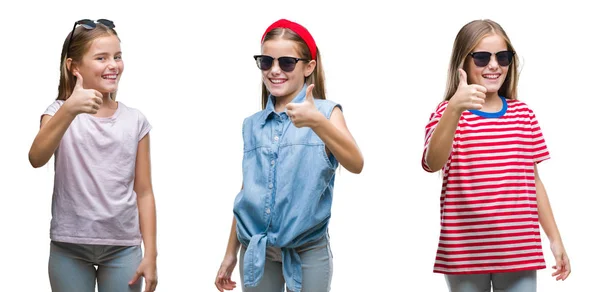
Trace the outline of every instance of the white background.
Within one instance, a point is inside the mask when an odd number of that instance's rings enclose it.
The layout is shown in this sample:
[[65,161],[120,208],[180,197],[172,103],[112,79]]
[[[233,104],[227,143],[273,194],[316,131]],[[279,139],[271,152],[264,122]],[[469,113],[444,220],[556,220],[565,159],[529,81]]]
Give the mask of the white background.
[[[439,233],[439,196],[441,180],[438,174],[426,174],[420,166],[425,123],[443,96],[452,43],[460,27],[474,19],[490,18],[502,24],[522,59],[519,96],[535,110],[553,158],[539,166],[566,247],[572,261],[573,273],[567,281],[556,283],[550,275],[554,261],[545,236],[543,243],[548,268],[538,273],[538,291],[588,291],[597,287],[598,241],[598,165],[597,134],[599,51],[597,10],[574,1],[529,3],[518,1],[451,1],[402,3],[395,1],[326,2],[322,1],[208,1],[192,5],[172,0],[158,3],[114,1],[3,1],[0,10],[0,96],[2,100],[0,158],[0,291],[50,291],[47,274],[50,212],[53,178],[53,160],[40,169],[32,169],[26,157],[38,129],[40,115],[57,96],[61,45],[77,19],[113,19],[122,41],[125,67],[117,100],[142,110],[154,127],[151,133],[153,181],[158,211],[159,291],[216,291],[213,282],[225,250],[232,217],[233,200],[241,185],[242,119],[260,109],[260,74],[251,56],[260,52],[260,37],[267,26],[277,19],[287,18],[305,25],[312,33],[320,49],[326,77],[328,98],[342,104],[347,122],[364,155],[366,164],[360,176],[342,170],[337,177],[330,230],[334,264],[332,291],[447,291],[443,276],[432,272]],[[233,274],[240,290],[239,273]]]

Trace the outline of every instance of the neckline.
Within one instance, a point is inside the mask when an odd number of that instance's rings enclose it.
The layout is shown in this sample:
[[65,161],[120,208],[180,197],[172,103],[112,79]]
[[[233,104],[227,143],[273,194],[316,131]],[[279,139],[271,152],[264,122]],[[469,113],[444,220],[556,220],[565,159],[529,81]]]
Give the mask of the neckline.
[[120,114],[122,106],[122,103],[120,102],[116,102],[117,106],[117,107],[115,111],[111,116],[103,117],[97,117],[90,114],[88,114],[89,117],[95,120],[102,121],[108,121],[116,119],[119,114]]
[[502,108],[500,111],[494,112],[486,112],[478,110],[469,110],[471,113],[484,118],[498,118],[503,116],[506,112],[508,107],[507,102],[505,97],[501,96],[499,96],[502,101]]

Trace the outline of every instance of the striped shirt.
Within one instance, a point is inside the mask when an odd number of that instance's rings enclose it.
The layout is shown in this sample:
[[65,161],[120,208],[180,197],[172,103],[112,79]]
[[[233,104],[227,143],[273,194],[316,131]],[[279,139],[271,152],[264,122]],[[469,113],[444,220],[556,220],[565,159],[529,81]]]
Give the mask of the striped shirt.
[[[433,272],[447,274],[467,274],[509,272],[542,269],[546,267],[542,251],[537,207],[534,164],[550,158],[539,124],[534,113],[524,102],[502,98],[504,108],[495,114],[473,110],[462,112],[455,134],[450,155],[442,170],[443,180],[440,200],[441,220],[441,229],[438,248]],[[447,107],[448,101],[441,103],[432,115],[426,127],[425,144],[421,166],[428,172],[432,172],[425,160],[432,134]]]

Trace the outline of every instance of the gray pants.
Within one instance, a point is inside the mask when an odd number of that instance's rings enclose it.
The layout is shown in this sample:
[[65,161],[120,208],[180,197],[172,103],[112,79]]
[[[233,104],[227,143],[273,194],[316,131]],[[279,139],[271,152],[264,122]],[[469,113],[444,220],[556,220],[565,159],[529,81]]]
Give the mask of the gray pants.
[[[332,255],[329,243],[329,239],[327,235],[320,240],[300,246],[296,250],[301,258],[302,266],[302,290],[309,292],[326,292],[330,291],[333,269]],[[285,282],[283,275],[281,252],[280,248],[267,247],[265,268],[263,277],[259,284],[255,287],[244,287],[243,282],[243,262],[239,266],[240,274],[242,282],[242,291],[247,292],[284,292]],[[242,244],[239,258],[243,260],[246,249]]]
[[526,271],[504,273],[482,274],[450,275],[446,275],[446,279],[450,292],[489,292],[492,286],[494,292],[536,292],[536,270],[528,270]]
[[97,280],[99,292],[137,292],[142,290],[142,277],[134,285],[128,285],[142,259],[142,251],[140,246],[120,246],[98,245],[76,244],[52,241],[48,268],[51,287],[53,292],[94,292]]

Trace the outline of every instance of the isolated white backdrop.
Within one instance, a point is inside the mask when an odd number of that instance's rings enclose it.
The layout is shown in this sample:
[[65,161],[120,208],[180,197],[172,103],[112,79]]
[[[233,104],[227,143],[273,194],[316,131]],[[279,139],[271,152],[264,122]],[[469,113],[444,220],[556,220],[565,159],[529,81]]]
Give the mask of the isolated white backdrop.
[[[407,3],[378,1],[222,1],[192,2],[58,1],[4,1],[0,10],[0,78],[2,103],[0,157],[0,291],[50,291],[47,274],[50,211],[53,177],[53,160],[41,169],[32,169],[27,160],[28,149],[38,130],[40,113],[56,98],[61,45],[76,19],[113,19],[121,38],[125,68],[117,99],[142,111],[151,123],[152,173],[158,212],[159,291],[215,291],[213,281],[224,253],[232,217],[233,200],[240,187],[242,150],[241,129],[243,118],[260,109],[260,74],[251,56],[260,52],[260,37],[267,25],[282,17],[304,24],[313,34],[322,54],[329,99],[342,103],[347,122],[364,155],[366,164],[360,176],[342,170],[337,177],[330,230],[334,264],[332,291],[446,291],[444,276],[431,273],[439,234],[439,194],[441,182],[439,175],[425,173],[420,167],[424,129],[431,112],[442,99],[452,44],[458,29],[473,19],[490,18],[500,23],[508,33],[523,61],[519,96],[535,110],[553,158],[539,166],[541,176],[546,185],[563,239],[573,264],[573,275],[565,282],[556,283],[550,276],[554,260],[544,237],[544,253],[549,268],[538,273],[539,291],[590,291],[596,284],[598,217],[598,144],[591,142],[598,130],[598,69],[600,65],[596,11],[575,1],[529,3],[518,1],[451,1]],[[241,285],[237,271],[233,277]]]

